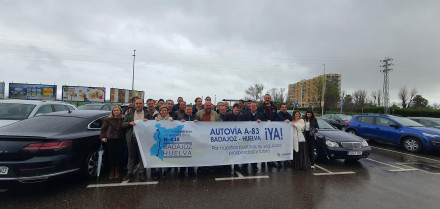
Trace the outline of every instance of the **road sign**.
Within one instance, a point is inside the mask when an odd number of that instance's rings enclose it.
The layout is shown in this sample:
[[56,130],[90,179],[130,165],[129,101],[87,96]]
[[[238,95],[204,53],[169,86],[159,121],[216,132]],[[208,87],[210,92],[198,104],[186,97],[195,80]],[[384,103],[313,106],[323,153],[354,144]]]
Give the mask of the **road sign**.
[[298,101],[296,99],[294,102],[295,107],[296,106],[298,105]]
[[340,105],[341,107],[345,105],[344,104],[343,102],[340,102]]

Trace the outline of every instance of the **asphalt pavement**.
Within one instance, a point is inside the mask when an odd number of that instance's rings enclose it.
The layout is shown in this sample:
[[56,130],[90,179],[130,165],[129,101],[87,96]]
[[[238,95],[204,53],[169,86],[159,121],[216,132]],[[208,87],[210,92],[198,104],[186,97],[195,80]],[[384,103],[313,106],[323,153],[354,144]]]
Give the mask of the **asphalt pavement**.
[[108,180],[107,173],[103,173],[99,180],[86,180],[70,176],[66,176],[43,183],[10,185],[8,190],[0,191],[0,208],[7,208],[438,208],[440,201],[440,155],[438,151],[419,154],[408,153],[396,147],[371,143],[373,151],[369,158],[363,159],[358,162],[347,162],[343,160],[334,160],[324,163],[317,163],[315,170],[296,170],[289,167],[273,168],[259,165],[259,171],[251,173],[239,172],[228,174],[221,172],[201,174],[195,178],[178,178],[176,170],[171,171],[166,180],[154,181],[150,175],[146,182],[140,182],[136,179],[126,182],[120,180]]

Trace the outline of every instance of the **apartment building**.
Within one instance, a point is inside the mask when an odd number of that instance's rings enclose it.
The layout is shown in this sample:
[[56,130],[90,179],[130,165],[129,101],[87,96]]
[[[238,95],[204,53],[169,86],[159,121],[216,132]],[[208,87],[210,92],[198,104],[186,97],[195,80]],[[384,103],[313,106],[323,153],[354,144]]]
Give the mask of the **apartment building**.
[[[320,99],[318,97],[317,90],[318,80],[323,80],[323,75],[322,75],[306,80],[302,80],[296,83],[288,85],[288,96],[287,101],[290,107],[296,100],[299,107],[318,107]],[[325,74],[326,79],[326,83],[335,82],[337,87],[340,93],[341,87],[341,74]]]

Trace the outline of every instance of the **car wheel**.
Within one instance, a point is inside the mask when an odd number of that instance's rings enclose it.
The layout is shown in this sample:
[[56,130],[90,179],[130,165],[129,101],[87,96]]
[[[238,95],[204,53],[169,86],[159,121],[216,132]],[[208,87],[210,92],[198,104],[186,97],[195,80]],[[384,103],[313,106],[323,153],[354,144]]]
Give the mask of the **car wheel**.
[[402,144],[405,150],[411,152],[417,152],[421,151],[422,147],[422,145],[420,141],[417,138],[413,137],[406,137],[402,142]]
[[348,129],[346,132],[351,134],[358,135],[357,131],[353,129]]
[[345,132],[345,126],[342,126],[341,129],[341,131]]
[[96,151],[88,154],[85,160],[83,167],[83,176],[90,179],[97,176],[98,157],[98,152]]

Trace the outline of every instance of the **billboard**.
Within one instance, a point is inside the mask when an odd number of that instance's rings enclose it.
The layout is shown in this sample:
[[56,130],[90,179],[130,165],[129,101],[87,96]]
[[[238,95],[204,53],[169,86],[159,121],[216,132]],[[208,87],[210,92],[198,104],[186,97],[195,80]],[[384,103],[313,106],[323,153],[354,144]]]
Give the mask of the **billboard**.
[[63,86],[62,89],[62,101],[81,102],[105,102],[105,87],[91,87],[71,86]]
[[128,103],[132,102],[130,100],[131,98],[136,96],[140,98],[144,99],[144,91],[131,90],[123,89],[111,88],[110,91],[110,102],[115,103]]
[[5,83],[4,82],[0,82],[0,99],[4,99],[5,95],[4,97],[5,93],[4,94],[5,91]]
[[31,84],[13,83],[9,83],[9,98],[12,99],[17,99],[38,100],[56,100],[57,85]]

